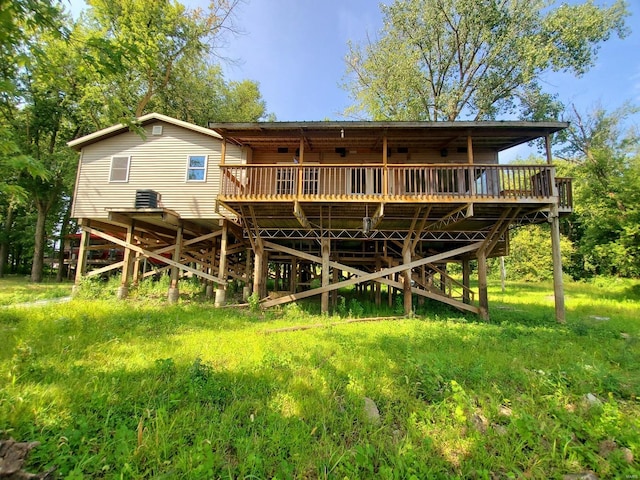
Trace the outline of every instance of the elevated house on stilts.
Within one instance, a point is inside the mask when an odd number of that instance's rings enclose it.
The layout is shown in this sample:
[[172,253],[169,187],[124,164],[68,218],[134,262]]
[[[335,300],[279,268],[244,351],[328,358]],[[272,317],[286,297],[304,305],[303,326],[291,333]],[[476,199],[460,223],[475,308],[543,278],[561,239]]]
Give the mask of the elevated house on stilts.
[[[509,254],[509,231],[522,225],[550,222],[557,320],[564,320],[564,308],[558,218],[572,211],[571,179],[557,177],[551,161],[550,136],[569,125],[559,122],[312,122],[212,123],[205,128],[154,113],[140,118],[137,130],[120,124],[70,142],[70,146],[81,152],[72,213],[80,222],[82,238],[76,269],[76,278],[121,270],[120,297],[125,297],[131,284],[165,269],[171,276],[168,298],[176,301],[182,275],[195,275],[207,283],[207,292],[223,305],[228,281],[242,281],[245,295],[256,291],[264,308],[319,294],[322,311],[328,312],[339,288],[353,286],[369,291],[377,304],[383,301],[382,285],[386,285],[388,302],[394,292],[403,296],[405,313],[411,313],[413,299],[430,298],[488,318],[487,258]],[[540,138],[547,142],[547,165],[506,165],[498,163],[499,152]],[[88,272],[86,258],[96,237],[125,253],[119,261]],[[462,282],[447,274],[448,263],[462,264]],[[470,288],[471,260],[477,260],[477,291]],[[277,296],[267,291],[267,279],[271,277]]]

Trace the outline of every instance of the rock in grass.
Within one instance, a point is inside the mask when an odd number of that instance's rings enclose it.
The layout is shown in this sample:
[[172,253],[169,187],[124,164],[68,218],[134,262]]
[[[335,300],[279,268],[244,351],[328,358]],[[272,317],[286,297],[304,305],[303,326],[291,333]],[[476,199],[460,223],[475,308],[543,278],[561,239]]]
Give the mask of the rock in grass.
[[583,396],[583,401],[586,406],[589,407],[599,406],[602,405],[602,401],[592,393],[587,393],[587,394]]
[[625,447],[621,449],[623,456],[624,460],[629,464],[632,464],[634,461],[634,457],[633,453],[630,449]]
[[605,458],[609,456],[609,454],[617,449],[617,445],[615,441],[607,439],[599,443],[599,454]]
[[22,470],[23,465],[27,456],[31,450],[41,444],[38,442],[17,442],[12,438],[0,442],[0,478],[4,478],[16,480],[40,480],[51,479],[54,469],[38,474],[33,474]]
[[380,424],[380,414],[377,406],[373,400],[368,397],[364,397],[364,414],[366,419],[371,423],[376,424]]
[[471,421],[473,424],[476,430],[483,434],[486,433],[489,423],[487,419],[482,415],[478,413],[476,413],[471,417]]

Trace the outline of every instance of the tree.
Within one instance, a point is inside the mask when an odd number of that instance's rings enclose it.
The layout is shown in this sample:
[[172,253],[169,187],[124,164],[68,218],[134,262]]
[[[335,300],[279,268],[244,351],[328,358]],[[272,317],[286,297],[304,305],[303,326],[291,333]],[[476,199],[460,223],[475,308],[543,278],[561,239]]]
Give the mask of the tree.
[[85,55],[94,59],[105,81],[102,87],[108,92],[109,106],[109,115],[111,122],[131,119],[159,109],[157,100],[160,94],[175,84],[176,74],[184,61],[191,64],[197,71],[203,67],[207,58],[213,51],[220,36],[226,31],[233,30],[233,12],[239,0],[215,0],[210,2],[208,10],[198,9],[188,9],[180,3],[172,0],[89,0],[86,37],[83,41],[87,47]]
[[579,259],[585,274],[618,275],[636,277],[640,276],[640,133],[634,128],[624,128],[625,123],[639,110],[628,104],[610,112],[599,106],[587,115],[579,113],[574,107],[570,115],[571,125],[564,138],[564,143],[556,154],[567,162],[567,173],[574,177],[574,196],[575,212],[570,221],[570,234],[578,249]]
[[598,7],[590,0],[582,4],[556,6],[556,0],[397,0],[389,6],[382,5],[384,24],[379,40],[361,45],[350,44],[350,51],[347,57],[347,87],[355,103],[349,110],[350,114],[364,115],[375,120],[404,120],[451,121],[462,118],[476,120],[493,119],[501,115],[518,112],[522,118],[537,119],[553,117],[560,112],[560,104],[552,94],[543,91],[540,85],[541,75],[548,71],[570,72],[579,76],[594,64],[599,45],[614,33],[623,38],[627,33],[625,18],[629,15],[624,0],[617,0],[609,7]]

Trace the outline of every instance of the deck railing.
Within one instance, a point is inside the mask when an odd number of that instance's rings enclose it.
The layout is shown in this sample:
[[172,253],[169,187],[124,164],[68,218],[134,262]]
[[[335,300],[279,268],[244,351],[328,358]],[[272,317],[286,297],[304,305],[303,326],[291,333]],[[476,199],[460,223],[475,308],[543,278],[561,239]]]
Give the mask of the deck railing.
[[221,167],[222,179],[220,196],[228,200],[257,201],[262,200],[301,200],[350,201],[367,200],[404,201],[450,200],[493,201],[551,201],[558,194],[560,208],[572,208],[571,178],[554,178],[554,167],[546,165],[410,165],[388,165],[387,170],[381,164],[357,165],[314,165],[238,165]]

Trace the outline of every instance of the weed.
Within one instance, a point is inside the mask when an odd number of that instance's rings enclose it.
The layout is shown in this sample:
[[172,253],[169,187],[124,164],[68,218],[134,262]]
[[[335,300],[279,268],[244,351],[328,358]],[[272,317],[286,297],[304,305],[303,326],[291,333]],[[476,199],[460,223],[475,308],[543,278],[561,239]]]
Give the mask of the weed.
[[[559,478],[568,473],[593,470],[600,478],[626,478],[637,474],[637,464],[626,461],[629,452],[637,456],[640,443],[640,407],[636,399],[640,375],[640,329],[637,322],[640,299],[633,296],[634,285],[628,281],[567,283],[567,325],[558,325],[552,320],[551,284],[508,284],[508,294],[502,295],[498,285],[490,285],[492,324],[427,301],[420,317],[398,321],[365,322],[264,335],[263,330],[291,325],[312,326],[330,323],[316,314],[317,302],[302,302],[259,316],[241,310],[215,309],[206,303],[165,304],[166,279],[137,286],[162,300],[142,300],[133,288],[126,302],[76,299],[64,305],[0,309],[0,421],[3,436],[42,443],[30,456],[27,471],[43,471],[55,465],[60,478]],[[394,307],[377,307],[361,295],[354,300],[351,291],[342,291],[336,310],[339,314],[388,315]],[[374,400],[381,414],[378,425],[366,421],[363,411],[364,396]],[[197,296],[203,287],[184,281],[180,288]],[[92,294],[110,284],[96,281]]]

